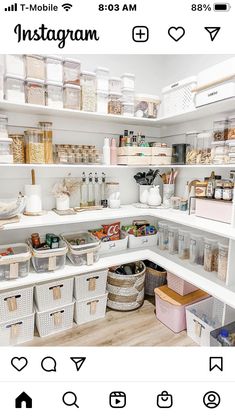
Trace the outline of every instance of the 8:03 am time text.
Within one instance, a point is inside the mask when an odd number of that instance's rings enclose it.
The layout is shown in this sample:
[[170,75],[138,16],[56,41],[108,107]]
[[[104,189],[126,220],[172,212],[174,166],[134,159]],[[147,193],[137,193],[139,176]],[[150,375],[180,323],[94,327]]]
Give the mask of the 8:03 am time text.
[[137,4],[122,4],[124,5],[116,4],[99,4],[98,6],[98,10],[101,11],[108,11],[110,12],[114,11],[132,12],[136,12],[137,10]]

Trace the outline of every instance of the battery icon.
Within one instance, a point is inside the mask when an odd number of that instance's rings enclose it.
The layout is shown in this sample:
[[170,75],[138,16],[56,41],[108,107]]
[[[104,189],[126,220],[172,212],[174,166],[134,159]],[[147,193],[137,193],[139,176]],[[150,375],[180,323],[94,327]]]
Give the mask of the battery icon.
[[214,9],[214,11],[224,12],[225,11],[229,11],[231,9],[231,5],[228,3],[214,3],[213,7]]

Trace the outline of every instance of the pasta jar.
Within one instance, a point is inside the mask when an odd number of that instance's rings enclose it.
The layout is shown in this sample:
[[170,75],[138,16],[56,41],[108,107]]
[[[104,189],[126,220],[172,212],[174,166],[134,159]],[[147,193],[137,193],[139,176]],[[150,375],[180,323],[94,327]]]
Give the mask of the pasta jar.
[[13,161],[16,164],[24,164],[25,162],[25,140],[24,135],[16,134],[11,134],[13,135],[9,135],[9,136],[12,140]]
[[5,79],[5,99],[11,102],[20,103],[25,103],[25,84],[24,77],[17,76],[19,77],[8,75],[10,74],[6,74]]
[[122,85],[122,81],[121,78],[117,77],[113,77],[109,79],[109,94],[115,93],[115,92],[119,94],[121,94]]
[[79,85],[69,84],[65,84],[64,87],[64,108],[71,109],[80,110],[81,108],[81,88]]
[[9,73],[12,77],[14,76],[18,78],[19,77],[25,78],[25,70],[24,55],[16,54],[6,54],[5,57],[5,65],[6,73]]
[[45,164],[45,156],[44,145],[43,134],[44,133],[39,130],[35,129],[33,129],[25,131],[26,149],[26,163],[31,164]]
[[11,164],[13,163],[12,144],[12,139],[10,138],[2,138],[4,137],[0,138],[0,163],[7,164]]
[[108,93],[109,85],[109,72],[110,72],[108,68],[100,67],[99,66],[96,70],[97,86],[97,90],[104,91],[107,93]]
[[204,249],[204,270],[210,272],[219,270],[218,269],[218,248],[217,241],[213,239],[206,238],[205,240]]
[[178,241],[178,255],[181,260],[189,259],[189,255],[190,239],[190,235],[189,231],[185,230],[179,230]]
[[170,254],[174,254],[178,253],[178,228],[173,226],[169,226],[168,231],[169,231],[168,236],[168,249]]
[[190,244],[189,255],[190,263],[193,264],[203,265],[204,261],[204,241],[202,236],[197,234],[192,234],[190,238]]
[[83,111],[92,112],[96,112],[96,74],[92,72],[84,72],[83,71],[81,80],[82,82],[82,109]]
[[46,97],[46,104],[48,107],[57,108],[63,108],[63,87],[62,83],[55,82],[51,82],[47,84]]
[[108,93],[105,91],[101,90],[97,90],[97,112],[103,114],[107,114],[108,112]]
[[160,222],[158,224],[159,233],[158,234],[158,241],[159,249],[163,251],[168,249],[168,238],[169,240],[168,233],[168,226],[166,223]]
[[125,73],[121,76],[122,84],[122,88],[127,89],[135,89],[135,75],[130,73]]
[[81,63],[79,60],[73,59],[67,59],[63,61],[64,77],[64,84],[71,84],[80,85],[81,73]]
[[139,94],[135,96],[135,116],[141,118],[145,118],[156,119],[157,117],[160,101],[158,96],[154,96],[143,94]]
[[26,65],[26,77],[29,78],[36,79],[41,81],[45,81],[45,64],[44,57],[39,55],[26,55],[25,59]]
[[228,138],[228,128],[229,124],[227,119],[222,119],[224,120],[215,121],[213,125],[213,137],[215,142],[220,141],[226,141]]
[[27,79],[26,82],[26,99],[27,103],[32,104],[45,106],[45,83],[37,79]]
[[62,58],[56,55],[52,55],[54,56],[47,56],[46,59],[46,77],[47,83],[63,83],[63,65]]
[[228,245],[226,245],[219,243],[218,262],[218,278],[223,281],[226,282],[227,274],[228,256]]
[[38,126],[39,126],[40,131],[43,133],[44,153],[45,163],[48,164],[53,164],[54,161],[53,156],[53,136],[52,125],[54,125],[50,122],[39,122]]
[[121,115],[122,111],[122,104],[121,99],[122,95],[116,92],[116,93],[109,94],[108,105],[108,113],[111,114],[117,115]]

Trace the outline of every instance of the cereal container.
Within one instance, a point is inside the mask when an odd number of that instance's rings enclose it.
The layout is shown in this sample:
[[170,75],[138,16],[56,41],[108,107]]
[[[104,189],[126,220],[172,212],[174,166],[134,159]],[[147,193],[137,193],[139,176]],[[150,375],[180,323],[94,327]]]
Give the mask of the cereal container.
[[190,244],[189,255],[190,263],[194,264],[203,265],[204,259],[204,243],[202,235],[192,234],[190,238]]
[[12,135],[9,135],[9,136],[12,140],[13,161],[16,164],[24,164],[25,162],[25,140],[24,135],[16,134]]
[[222,119],[224,120],[215,121],[213,125],[213,139],[215,142],[222,141],[226,141],[228,138],[228,131],[229,123],[227,119]]
[[108,105],[108,113],[110,114],[117,115],[121,115],[122,111],[122,103],[121,99],[122,95],[116,92],[113,92],[115,93],[109,94]]

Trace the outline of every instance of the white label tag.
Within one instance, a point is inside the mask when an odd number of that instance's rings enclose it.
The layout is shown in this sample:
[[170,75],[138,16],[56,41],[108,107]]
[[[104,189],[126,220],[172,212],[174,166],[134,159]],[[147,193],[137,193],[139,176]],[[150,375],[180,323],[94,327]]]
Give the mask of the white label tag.
[[56,256],[54,257],[49,257],[49,261],[48,268],[49,271],[52,271],[56,269]]
[[10,279],[18,278],[19,268],[19,264],[17,263],[12,263],[14,264],[10,264]]
[[91,253],[87,253],[87,265],[92,265],[94,262],[94,256],[92,251]]

